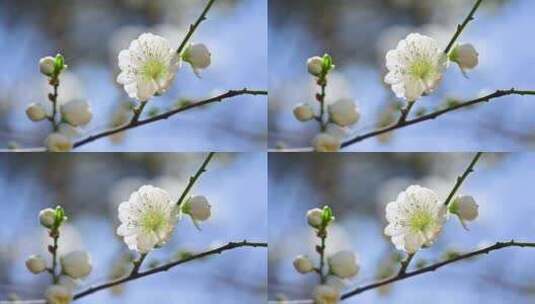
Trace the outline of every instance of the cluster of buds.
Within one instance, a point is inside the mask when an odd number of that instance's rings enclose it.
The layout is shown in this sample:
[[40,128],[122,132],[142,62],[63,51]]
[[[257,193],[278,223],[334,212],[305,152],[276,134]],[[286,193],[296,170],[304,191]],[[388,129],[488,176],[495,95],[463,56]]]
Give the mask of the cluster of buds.
[[339,150],[343,139],[347,131],[347,129],[358,122],[360,118],[360,113],[358,107],[354,101],[350,99],[344,98],[327,105],[326,100],[327,75],[335,68],[332,57],[326,53],[323,57],[315,56],[307,60],[307,67],[309,74],[316,78],[317,85],[321,88],[321,92],[316,95],[316,99],[319,104],[319,113],[316,112],[312,104],[308,103],[303,103],[299,104],[294,108],[293,113],[296,119],[302,122],[314,120],[320,123],[321,131],[314,139],[312,143],[316,152],[334,152]]
[[299,255],[294,259],[293,264],[296,271],[301,274],[312,273],[316,273],[320,276],[321,284],[315,287],[313,295],[316,304],[332,304],[337,303],[340,299],[341,291],[346,285],[346,280],[355,277],[358,273],[360,268],[356,254],[348,250],[341,250],[332,255],[327,258],[327,270],[323,269],[324,265],[325,243],[327,236],[327,228],[333,222],[335,218],[331,208],[325,205],[322,209],[316,208],[309,210],[306,215],[308,225],[314,229],[317,235],[322,241],[322,246],[316,246],[316,251],[320,256],[320,261],[319,266],[315,266],[313,261],[307,255]]
[[31,273],[36,274],[46,272],[51,273],[53,284],[46,289],[45,294],[45,298],[48,304],[66,304],[71,303],[73,297],[73,293],[78,284],[78,280],[87,277],[90,273],[92,269],[91,258],[87,252],[79,250],[62,255],[59,259],[59,263],[61,267],[61,271],[57,273],[56,268],[57,242],[60,235],[60,228],[67,219],[64,209],[59,205],[55,209],[49,208],[43,209],[39,214],[39,221],[41,225],[49,231],[49,235],[54,241],[54,245],[47,247],[52,257],[53,261],[51,266],[47,266],[47,261],[40,255],[33,255],[29,256],[25,263],[27,268]]
[[[54,57],[49,56],[42,58],[39,62],[39,68],[41,73],[48,78],[50,84],[53,88],[53,93],[49,94],[48,98],[51,104],[51,113],[48,113],[46,107],[41,103],[32,103],[27,107],[26,112],[27,117],[32,121],[36,122],[46,120],[52,123],[54,131],[45,140],[45,145],[48,150],[52,152],[64,152],[72,149],[72,139],[79,133],[77,128],[87,125],[91,121],[93,114],[90,106],[87,101],[80,99],[70,100],[62,104],[58,104],[58,90],[60,83],[60,75],[68,67],[65,63],[64,57],[59,53]],[[59,111],[59,119],[57,116]]]

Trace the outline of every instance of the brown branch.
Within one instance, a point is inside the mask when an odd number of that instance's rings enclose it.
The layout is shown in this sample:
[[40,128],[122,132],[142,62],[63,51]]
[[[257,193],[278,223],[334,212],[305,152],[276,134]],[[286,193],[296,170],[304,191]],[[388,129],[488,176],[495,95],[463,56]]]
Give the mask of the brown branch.
[[111,287],[158,273],[167,271],[179,265],[212,255],[220,254],[226,251],[242,247],[267,247],[267,243],[255,242],[250,242],[245,240],[240,242],[230,242],[227,244],[214,249],[210,250],[173,262],[156,267],[146,271],[133,273],[125,277],[91,287],[74,295],[73,299],[77,300],[94,293]]
[[527,242],[516,242],[512,240],[507,242],[498,242],[493,245],[478,250],[463,254],[453,258],[440,262],[412,271],[399,274],[390,278],[356,288],[348,292],[344,293],[341,297],[341,299],[346,299],[369,290],[375,289],[380,287],[386,285],[412,277],[429,272],[432,272],[447,265],[463,260],[471,258],[479,255],[488,254],[493,251],[509,247],[522,247],[535,248],[535,243]]
[[267,91],[259,91],[244,89],[240,90],[231,90],[223,94],[201,101],[173,110],[142,120],[133,121],[123,126],[104,131],[81,140],[74,143],[73,148],[76,148],[94,141],[101,138],[105,137],[131,129],[157,121],[166,119],[179,113],[195,108],[206,105],[211,103],[220,102],[226,99],[241,95],[267,95]]
[[342,148],[364,140],[373,137],[395,130],[419,123],[425,121],[434,119],[445,114],[456,110],[474,105],[479,103],[488,102],[493,99],[509,95],[535,95],[535,91],[517,90],[513,88],[509,90],[498,90],[491,94],[468,101],[440,110],[412,119],[383,128],[358,136],[343,143]]

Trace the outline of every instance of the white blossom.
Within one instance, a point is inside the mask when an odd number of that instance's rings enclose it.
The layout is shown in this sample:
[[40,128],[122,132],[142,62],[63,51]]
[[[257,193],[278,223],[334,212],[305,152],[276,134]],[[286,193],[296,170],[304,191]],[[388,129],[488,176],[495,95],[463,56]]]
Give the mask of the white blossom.
[[128,50],[122,50],[119,54],[119,65],[121,72],[117,78],[118,83],[124,85],[125,90],[131,98],[135,98],[141,101],[147,101],[156,94],[163,94],[171,85],[175,77],[177,69],[180,67],[180,59],[176,52],[165,38],[149,33],[145,33],[131,43]]
[[67,275],[75,279],[83,278],[87,276],[91,272],[92,268],[91,259],[89,255],[86,251],[78,250],[69,253],[65,255],[61,256],[60,261],[62,268],[62,272]]
[[359,121],[360,115],[358,108],[354,101],[349,99],[341,99],[332,104],[329,105],[328,108],[329,117],[331,121],[340,126],[344,127],[353,125]]
[[48,151],[53,152],[67,152],[71,150],[73,148],[73,144],[70,139],[66,136],[60,133],[51,133],[45,140],[45,145]]
[[26,114],[30,120],[35,121],[39,121],[44,120],[47,116],[46,110],[42,104],[36,103],[32,103],[27,107],[26,112]]
[[396,49],[388,52],[386,56],[386,65],[388,72],[385,78],[385,82],[391,85],[393,91],[398,98],[403,98],[409,101],[415,101],[425,94],[430,94],[439,84],[442,78],[444,70],[448,67],[448,58],[441,48],[439,42],[429,37],[422,35],[413,33],[408,35],[406,39],[400,41]]
[[412,185],[398,195],[396,201],[390,202],[386,207],[386,217],[388,224],[384,231],[387,236],[390,236],[393,243],[398,250],[402,250],[410,253],[414,253],[424,246],[430,246],[438,237],[442,229],[446,214],[446,207],[438,198],[437,194],[432,190],[416,185]]
[[294,108],[293,113],[297,120],[301,121],[303,122],[308,121],[314,118],[314,111],[310,104],[306,103],[303,103],[299,104]]
[[46,76],[51,76],[54,74],[55,68],[55,58],[50,56],[46,56],[48,57],[41,58],[39,62],[39,68],[41,73]]
[[448,209],[451,214],[457,215],[465,229],[467,228],[465,221],[472,221],[476,219],[479,214],[479,210],[478,212],[479,207],[474,198],[471,196],[464,195],[466,196],[459,196],[449,205]]
[[208,48],[204,44],[200,43],[195,43],[189,45],[184,52],[182,56],[182,59],[190,64],[194,71],[197,76],[199,76],[199,71],[206,68],[210,66],[211,62],[211,54]]
[[193,196],[186,201],[182,207],[182,212],[191,216],[194,221],[204,221],[208,219],[211,215],[211,206],[205,196]]
[[72,292],[67,287],[60,285],[51,285],[46,289],[45,294],[45,299],[47,300],[47,304],[68,304],[72,302]]
[[84,100],[80,99],[76,99],[68,102],[60,106],[60,110],[62,115],[66,122],[73,126],[81,126],[85,125],[91,121],[92,117],[92,111],[90,106],[88,102]]
[[329,268],[331,273],[341,278],[351,278],[358,274],[360,268],[357,257],[356,257],[355,253],[347,250],[343,250],[336,253],[330,257],[328,259]]
[[28,270],[33,273],[36,274],[40,273],[46,270],[46,262],[44,258],[40,255],[32,255],[26,260],[25,264]]
[[309,257],[304,255],[299,255],[293,260],[293,265],[297,272],[304,274],[305,273],[311,272],[315,269],[314,268],[313,264]]
[[314,288],[313,295],[313,296],[315,303],[316,304],[335,304],[339,302],[340,298],[340,292],[337,288],[327,285],[319,285]]
[[119,219],[121,223],[117,230],[117,234],[123,237],[125,242],[130,249],[138,251],[142,253],[147,253],[155,247],[163,246],[171,237],[178,219],[178,212],[176,204],[165,190],[148,185],[144,185],[138,190],[132,193],[128,201],[122,202],[119,206]]
[[478,65],[479,61],[479,54],[475,48],[472,44],[466,43],[468,44],[462,44],[455,47],[450,55],[450,60],[458,64],[462,71],[473,69]]
[[313,146],[315,151],[318,152],[336,152],[340,149],[341,145],[341,143],[340,139],[334,136],[327,133],[319,133],[313,140]]
[[308,210],[306,214],[307,222],[311,227],[316,228],[320,228],[322,224],[322,210],[318,208],[316,208]]
[[51,208],[47,208],[42,210],[39,212],[39,220],[41,225],[46,228],[53,228],[55,221],[55,210]]
[[316,56],[309,58],[307,61],[307,66],[308,72],[312,75],[317,77],[321,75],[323,71],[323,60],[320,56]]

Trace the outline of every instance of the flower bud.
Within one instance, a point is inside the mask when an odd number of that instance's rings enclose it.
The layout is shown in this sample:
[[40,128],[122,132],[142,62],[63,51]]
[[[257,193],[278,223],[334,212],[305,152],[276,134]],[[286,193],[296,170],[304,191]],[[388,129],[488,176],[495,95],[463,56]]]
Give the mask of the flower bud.
[[307,221],[310,226],[314,228],[320,228],[322,224],[322,215],[323,211],[322,210],[318,208],[313,208],[315,209],[308,210],[306,214]]
[[189,63],[195,71],[207,68],[211,63],[211,54],[205,44],[199,43],[197,44],[191,44],[187,47],[182,56],[183,60]]
[[448,209],[450,213],[458,216],[464,228],[467,228],[464,221],[471,221],[475,220],[478,216],[478,205],[472,196],[459,196],[449,205]]
[[452,61],[457,63],[462,70],[469,70],[475,68],[478,64],[479,60],[478,57],[479,55],[475,48],[472,44],[463,44],[455,47],[450,56],[450,58]]
[[309,256],[299,255],[295,259],[294,258],[293,265],[297,272],[304,274],[305,273],[311,272],[315,269],[314,268],[312,261],[307,257]]
[[46,270],[46,262],[42,256],[38,255],[31,255],[26,261],[25,263],[28,270],[33,273],[36,274],[40,273]]
[[318,56],[313,56],[315,57],[312,57],[307,60],[307,64],[308,72],[312,75],[318,77],[323,73],[323,60],[322,58]]
[[299,104],[294,108],[293,113],[297,120],[304,122],[310,120],[314,118],[314,112],[312,108],[309,104],[304,103],[300,103],[302,104]]
[[26,110],[26,114],[29,119],[33,121],[39,121],[44,120],[47,116],[46,110],[42,104],[35,103],[31,103],[27,108]]
[[85,277],[91,272],[92,268],[91,259],[88,253],[85,251],[78,250],[80,251],[74,251],[62,256],[60,259],[60,261],[62,268],[62,272],[72,278],[77,279]]
[[55,214],[55,210],[50,208],[46,208],[46,209],[41,210],[39,214],[39,219],[40,223],[43,227],[48,228],[50,229],[54,227],[55,219],[56,215]]
[[358,122],[359,118],[360,118],[360,114],[356,105],[352,100],[348,99],[342,99],[328,106],[329,117],[331,121],[340,126],[344,127],[352,125]]
[[210,217],[211,213],[211,206],[205,196],[194,196],[189,199],[184,205],[182,209],[183,212],[191,216],[194,221],[205,221]]
[[77,100],[73,100],[61,105],[61,112],[62,116],[65,120],[65,121],[74,126],[80,126],[85,125],[91,121],[92,117],[92,113],[90,105],[84,100],[78,99]]
[[67,287],[59,285],[53,285],[49,287],[48,287],[45,292],[45,299],[47,300],[47,304],[68,304],[72,302],[72,293]]
[[335,304],[339,302],[340,298],[340,292],[337,288],[327,285],[319,285],[314,288],[313,294],[314,302],[316,304]]
[[345,279],[354,277],[359,271],[360,267],[357,263],[357,259],[354,253],[350,251],[344,250],[340,251],[328,258],[328,261],[330,272],[338,277]]
[[47,76],[51,76],[54,74],[55,70],[55,58],[50,56],[46,56],[48,57],[41,58],[39,62],[39,65],[40,71],[43,75]]
[[314,150],[317,152],[336,152],[340,149],[341,145],[341,140],[336,137],[326,133],[320,133],[314,138],[313,143]]
[[71,150],[73,146],[73,145],[69,138],[66,136],[60,133],[52,133],[46,138],[45,142],[45,145],[49,152],[67,152]]

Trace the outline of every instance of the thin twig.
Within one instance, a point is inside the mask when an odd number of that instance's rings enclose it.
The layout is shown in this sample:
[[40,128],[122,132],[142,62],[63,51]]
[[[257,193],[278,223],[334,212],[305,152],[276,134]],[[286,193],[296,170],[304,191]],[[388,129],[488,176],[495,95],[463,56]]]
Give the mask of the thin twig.
[[148,255],[148,253],[142,253],[139,258],[138,260],[134,261],[134,266],[131,272],[131,275],[135,275],[135,274],[139,273],[139,269],[140,269],[144,261]]
[[415,255],[415,253],[409,253],[406,259],[401,262],[401,266],[399,270],[398,275],[404,274],[408,268]]
[[448,44],[444,51],[445,54],[449,54],[450,51],[461,34],[469,22],[473,20],[474,19],[474,15],[481,4],[483,0],[477,0],[474,5],[472,9],[469,13],[468,15],[463,22],[463,23],[458,25],[456,31],[454,35]]
[[482,156],[483,152],[478,152],[474,157],[467,168],[465,170],[462,175],[458,176],[456,182],[445,201],[444,200],[444,205],[447,206],[449,205],[455,194],[469,174],[473,172],[473,168],[480,158]]
[[177,54],[179,54],[180,55],[186,46],[189,40],[199,25],[205,20],[206,20],[206,16],[208,12],[212,6],[214,4],[215,0],[210,0],[207,4],[205,8],[194,24],[191,24],[189,29],[185,37],[182,41],[180,45],[177,50]]
[[456,110],[474,105],[479,103],[488,102],[493,99],[509,95],[535,95],[535,91],[517,90],[513,88],[509,90],[498,90],[494,93],[465,102],[440,110],[412,119],[373,131],[356,137],[343,143],[342,148],[364,140],[373,137],[398,129],[402,128],[425,121],[434,119],[445,114]]
[[325,253],[326,245],[327,231],[325,226],[319,233],[319,234],[321,241],[321,245],[317,248],[319,248],[320,261],[320,265],[318,273],[319,273],[320,279],[321,284],[324,284],[326,281],[326,277],[324,269],[325,265]]
[[[496,92],[468,101],[457,104],[444,109],[435,111],[425,115],[423,115],[413,119],[407,120],[401,123],[396,123],[392,125],[375,130],[355,137],[343,143],[340,147],[344,148],[356,143],[399,129],[403,128],[429,120],[432,120],[449,112],[455,111],[460,109],[481,103],[490,101],[497,98],[510,95],[535,95],[535,91],[525,90],[517,90],[513,88],[508,90],[497,90]],[[275,152],[306,152],[314,150],[310,147],[304,148],[278,149],[269,150]]]
[[240,242],[230,242],[227,244],[214,249],[210,250],[173,262],[162,265],[143,272],[138,272],[115,280],[91,287],[74,295],[73,299],[76,300],[99,291],[118,285],[154,274],[167,271],[179,265],[199,259],[208,256],[222,253],[229,250],[242,247],[267,247],[267,243],[257,242],[250,242],[245,240]]
[[98,139],[118,133],[150,123],[166,119],[179,113],[195,108],[209,104],[222,101],[226,99],[241,95],[267,95],[267,91],[259,91],[245,89],[241,90],[231,90],[223,94],[201,101],[173,110],[145,119],[133,121],[123,126],[104,131],[100,133],[93,135],[74,143],[73,147],[76,148],[94,141]]
[[400,117],[398,121],[398,123],[402,123],[406,121],[409,114],[415,103],[415,101],[409,101],[406,107],[401,109],[401,113]]
[[516,242],[513,240],[506,242],[497,242],[496,244],[484,248],[460,255],[456,257],[421,268],[410,272],[406,272],[374,283],[356,288],[342,295],[341,299],[345,299],[361,293],[370,290],[399,281],[418,275],[434,271],[449,264],[450,264],[476,256],[489,253],[496,250],[509,247],[524,247],[535,248],[535,243],[525,242]]
[[212,158],[214,156],[215,152],[210,152],[197,171],[193,176],[191,176],[187,185],[177,202],[177,207],[180,207],[182,203],[183,203],[189,192],[198,179],[201,175],[203,173],[206,171],[206,167]]

